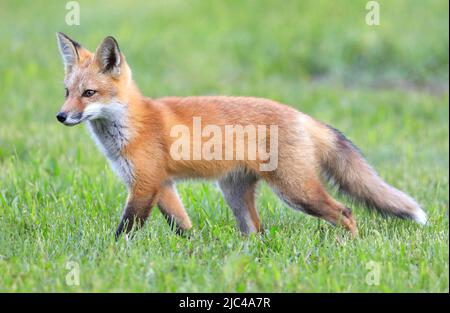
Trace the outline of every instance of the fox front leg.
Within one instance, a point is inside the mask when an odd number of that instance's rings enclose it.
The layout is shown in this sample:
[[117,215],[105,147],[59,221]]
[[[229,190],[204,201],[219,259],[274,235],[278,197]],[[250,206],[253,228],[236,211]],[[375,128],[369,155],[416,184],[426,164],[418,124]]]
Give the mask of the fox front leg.
[[121,221],[116,231],[115,238],[117,241],[122,233],[128,234],[132,229],[135,224],[138,229],[144,224],[157,200],[159,192],[157,190],[153,190],[153,191],[146,193],[144,197],[134,192],[130,192],[122,217]]
[[157,204],[161,212],[164,216],[170,225],[175,228],[176,233],[182,235],[184,231],[189,230],[192,226],[192,224],[179,197],[175,188],[172,182],[165,182],[161,188]]

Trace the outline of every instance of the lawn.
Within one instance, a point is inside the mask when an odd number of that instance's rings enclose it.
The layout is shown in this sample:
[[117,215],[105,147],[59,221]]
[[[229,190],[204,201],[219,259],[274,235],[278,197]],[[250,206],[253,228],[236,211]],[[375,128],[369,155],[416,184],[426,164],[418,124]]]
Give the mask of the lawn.
[[[380,1],[380,26],[369,26],[365,23],[366,1],[130,1],[79,1],[81,7],[80,26],[65,25],[65,1],[0,1],[0,234],[0,292],[154,291],[173,292],[251,292],[449,292],[449,178],[448,1]],[[133,71],[134,77],[144,94],[155,98],[166,95],[201,95],[205,94],[248,95],[269,98],[288,104],[343,131],[364,153],[369,161],[389,183],[411,194],[429,214],[429,225],[423,228],[409,221],[381,217],[356,204],[351,205],[361,231],[357,238],[351,240],[343,230],[288,208],[274,196],[266,185],[259,186],[258,206],[266,234],[243,237],[239,234],[233,216],[213,182],[183,182],[178,185],[179,192],[194,225],[189,237],[180,237],[172,232],[156,208],[144,228],[130,241],[114,242],[114,231],[119,221],[127,191],[110,169],[83,126],[68,128],[58,123],[55,115],[64,100],[63,69],[56,43],[55,31],[63,31],[92,50],[108,35],[115,36]],[[79,271],[79,285],[71,279],[74,269]]]

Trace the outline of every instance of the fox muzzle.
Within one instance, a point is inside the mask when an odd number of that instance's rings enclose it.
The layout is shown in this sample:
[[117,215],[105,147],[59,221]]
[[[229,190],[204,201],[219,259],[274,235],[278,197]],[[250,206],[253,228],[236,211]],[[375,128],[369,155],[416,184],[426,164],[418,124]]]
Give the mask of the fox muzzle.
[[60,111],[56,116],[57,120],[67,126],[71,126],[76,125],[82,122],[82,118],[83,114],[81,113],[73,113]]

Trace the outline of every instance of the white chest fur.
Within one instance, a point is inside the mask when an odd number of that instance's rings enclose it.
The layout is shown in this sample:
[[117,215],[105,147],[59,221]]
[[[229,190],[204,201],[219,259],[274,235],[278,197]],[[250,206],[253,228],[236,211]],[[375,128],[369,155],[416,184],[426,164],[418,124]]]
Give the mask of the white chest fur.
[[133,181],[134,175],[132,162],[123,156],[123,150],[130,138],[129,130],[124,123],[124,118],[122,115],[121,118],[111,119],[101,118],[87,121],[87,126],[94,140],[99,148],[107,158],[113,170],[126,183],[127,187],[130,187]]

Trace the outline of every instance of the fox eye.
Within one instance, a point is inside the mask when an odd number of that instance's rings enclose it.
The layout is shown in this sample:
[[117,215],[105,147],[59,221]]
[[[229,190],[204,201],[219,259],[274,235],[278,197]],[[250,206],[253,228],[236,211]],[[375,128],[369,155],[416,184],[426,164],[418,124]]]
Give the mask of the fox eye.
[[68,88],[65,88],[65,97],[67,98],[69,94],[69,92]]
[[95,90],[87,89],[83,92],[82,96],[85,97],[92,97],[96,92]]

